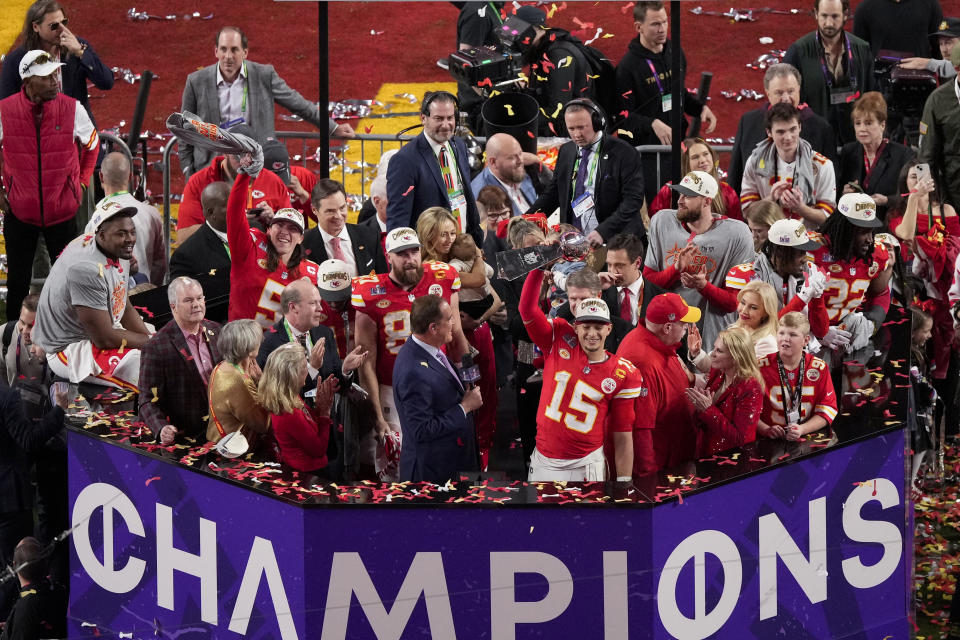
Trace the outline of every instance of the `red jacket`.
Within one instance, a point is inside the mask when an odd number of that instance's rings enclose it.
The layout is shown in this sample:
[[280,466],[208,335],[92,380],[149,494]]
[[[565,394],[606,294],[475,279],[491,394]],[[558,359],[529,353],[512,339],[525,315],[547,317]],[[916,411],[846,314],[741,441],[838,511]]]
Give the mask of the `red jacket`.
[[[59,93],[54,100],[35,105],[26,97],[25,89],[0,101],[0,125],[2,129],[2,178],[10,208],[18,220],[33,225],[43,227],[63,222],[75,216],[83,193],[81,184],[88,184],[95,167],[98,150],[97,145],[81,145],[80,154],[74,138],[76,110],[79,103],[74,99]],[[34,114],[34,109],[40,109],[41,117],[38,127]]]
[[[638,399],[634,429],[635,450],[638,448],[638,437],[642,437],[644,430],[653,428],[653,444],[656,468],[663,469],[676,466],[696,459],[697,435],[693,423],[692,412],[685,390],[689,385],[685,367],[678,357],[675,346],[665,345],[642,324],[627,334],[618,348],[617,355],[630,361],[641,372],[647,395]],[[637,468],[635,463],[635,472],[638,476],[646,471]]]
[[280,414],[271,414],[270,418],[273,431],[279,447],[281,461],[298,471],[312,471],[325,468],[328,464],[327,451],[330,433],[331,421],[330,417],[319,417],[316,422],[309,411],[304,408],[300,408],[290,413]]
[[[707,410],[696,414],[698,424],[701,429],[699,448],[699,457],[706,457],[725,450],[742,446],[755,440],[758,425],[763,405],[763,392],[761,382],[755,378],[749,378],[745,380],[738,380],[725,390]],[[706,389],[711,396],[719,389],[724,380],[724,372],[711,368]]]

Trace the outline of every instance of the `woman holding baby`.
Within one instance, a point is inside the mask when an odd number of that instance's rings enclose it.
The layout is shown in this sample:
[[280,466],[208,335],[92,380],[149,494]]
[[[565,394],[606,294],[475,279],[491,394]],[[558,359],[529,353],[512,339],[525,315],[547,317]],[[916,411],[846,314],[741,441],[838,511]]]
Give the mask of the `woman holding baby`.
[[482,254],[469,234],[458,233],[459,226],[449,210],[439,207],[430,207],[417,218],[417,231],[421,244],[421,255],[423,262],[446,262],[458,270],[460,279],[459,304],[463,331],[474,353],[474,360],[480,371],[481,378],[478,383],[484,402],[477,415],[478,450],[481,457],[481,469],[486,470],[496,424],[497,400],[497,384],[492,335],[487,321],[503,304],[489,283],[494,270],[484,262]]

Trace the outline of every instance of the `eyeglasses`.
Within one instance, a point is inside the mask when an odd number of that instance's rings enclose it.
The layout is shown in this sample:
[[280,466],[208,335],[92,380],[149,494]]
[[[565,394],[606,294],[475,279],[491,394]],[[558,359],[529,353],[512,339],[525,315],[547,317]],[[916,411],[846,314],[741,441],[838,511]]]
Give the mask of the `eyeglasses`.
[[52,60],[51,56],[45,52],[43,52],[30,62],[23,67],[21,71],[25,72],[31,68],[36,65],[40,65],[48,63]]
[[54,22],[50,23],[49,28],[52,31],[57,31],[62,27],[66,27],[68,24],[68,20],[69,19],[65,18],[58,22]]
[[502,220],[507,218],[511,216],[512,210],[509,208],[499,210],[495,211],[488,211],[487,216],[490,220],[497,221]]

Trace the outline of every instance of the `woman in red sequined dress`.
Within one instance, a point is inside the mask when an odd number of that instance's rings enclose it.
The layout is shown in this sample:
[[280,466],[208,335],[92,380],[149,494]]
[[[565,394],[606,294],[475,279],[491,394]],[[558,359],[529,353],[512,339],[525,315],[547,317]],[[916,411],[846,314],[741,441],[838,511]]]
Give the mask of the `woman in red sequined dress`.
[[711,356],[711,368],[705,388],[691,388],[687,390],[688,399],[694,407],[699,435],[698,454],[703,457],[754,441],[762,408],[763,385],[751,338],[743,328],[732,327],[721,332],[717,338]]

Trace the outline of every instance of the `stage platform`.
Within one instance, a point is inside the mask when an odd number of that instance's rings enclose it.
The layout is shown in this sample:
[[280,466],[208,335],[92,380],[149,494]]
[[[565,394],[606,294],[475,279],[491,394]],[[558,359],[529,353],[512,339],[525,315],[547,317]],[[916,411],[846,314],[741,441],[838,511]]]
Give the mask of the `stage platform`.
[[832,431],[813,434],[799,443],[766,440],[637,481],[634,491],[617,493],[611,484],[531,483],[467,476],[443,486],[424,484],[317,484],[278,465],[251,459],[224,460],[207,446],[160,447],[147,438],[130,414],[82,416],[68,434],[72,517],[70,634],[114,638],[464,638],[849,638],[908,637],[913,527],[905,467],[910,435],[904,429],[909,400],[909,318],[893,310],[867,353],[842,364],[838,394],[841,410]]

